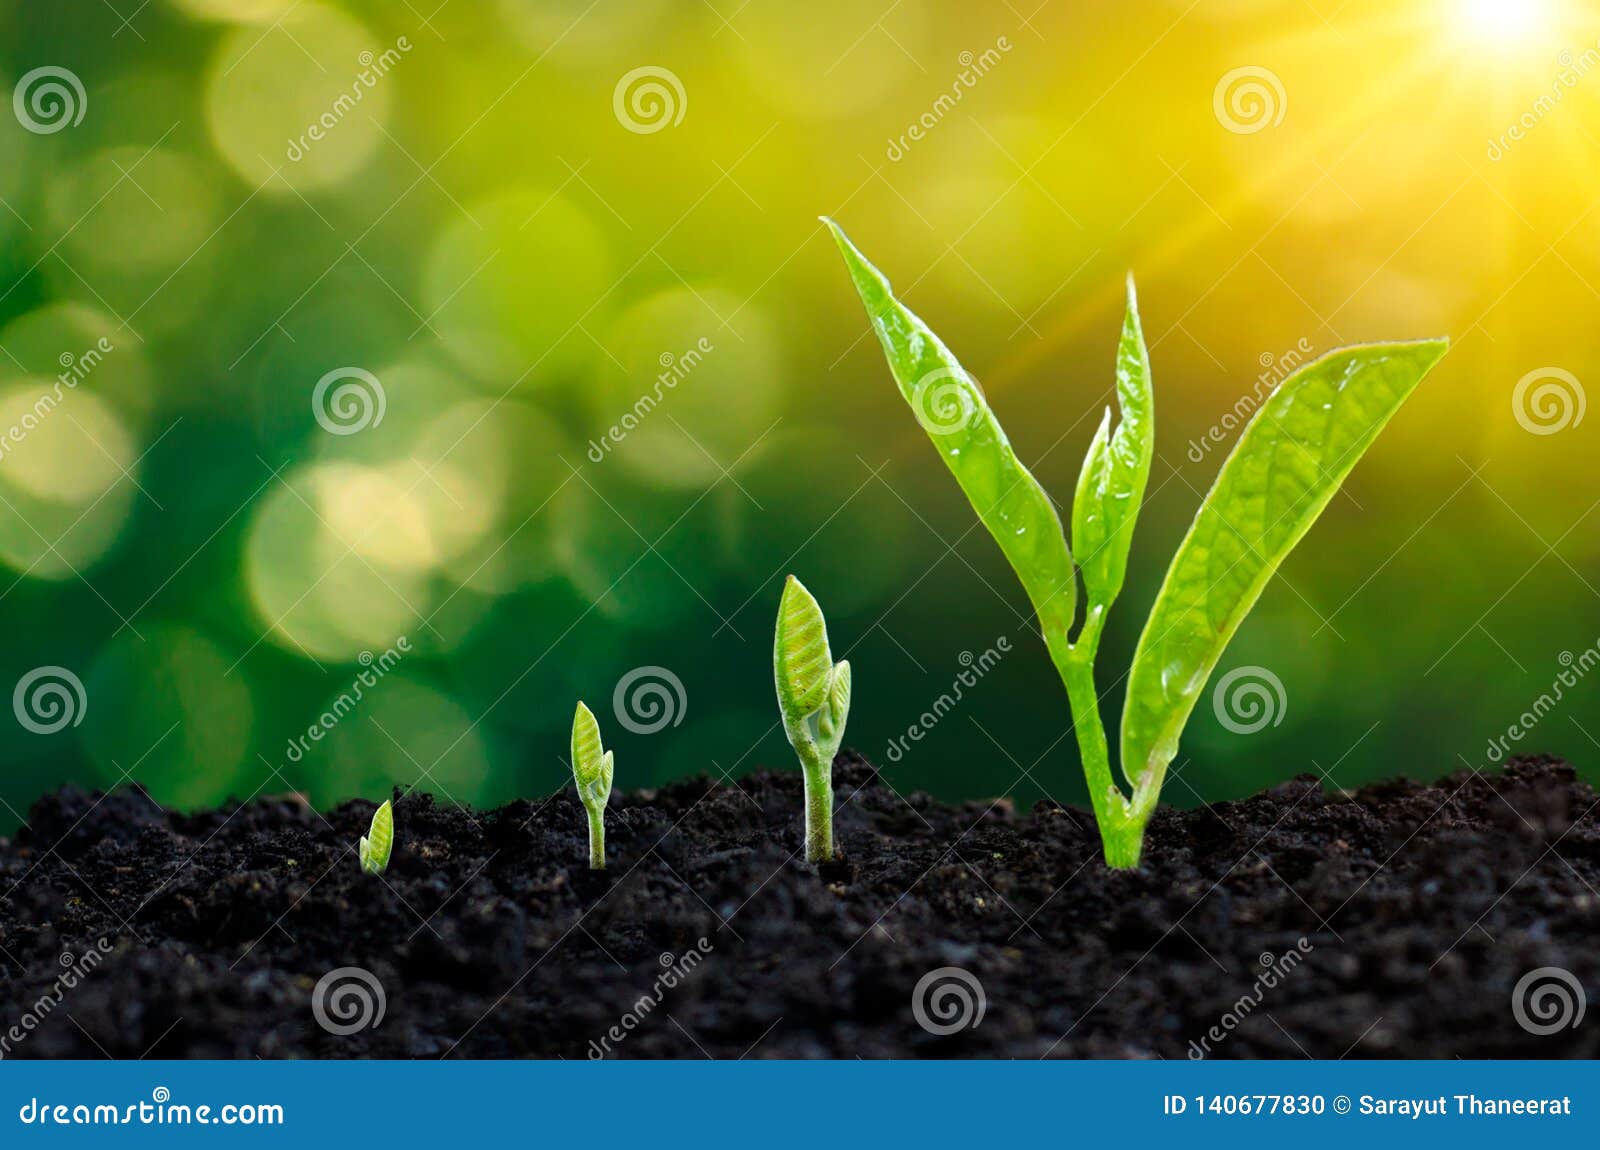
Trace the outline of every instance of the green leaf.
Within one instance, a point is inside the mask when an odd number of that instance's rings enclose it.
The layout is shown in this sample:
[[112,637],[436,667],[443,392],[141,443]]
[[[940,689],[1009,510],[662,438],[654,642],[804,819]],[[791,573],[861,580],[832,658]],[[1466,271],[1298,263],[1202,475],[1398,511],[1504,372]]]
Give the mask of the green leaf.
[[824,217],[835,238],[903,396],[1023,584],[1047,637],[1059,635],[1063,644],[1072,624],[1077,595],[1073,562],[1055,508],[1037,481],[1018,458],[978,385],[925,323],[894,298],[888,280],[859,252],[836,224]]
[[392,803],[386,799],[374,812],[367,835],[360,839],[358,849],[358,859],[363,872],[381,875],[385,872],[389,864],[393,840]]
[[843,660],[834,666],[828,689],[827,698],[819,717],[819,734],[831,745],[832,753],[829,758],[836,754],[848,716],[851,694],[851,669],[848,660]]
[[571,752],[574,776],[581,800],[587,806],[604,806],[610,795],[613,771],[612,752],[603,750],[600,731],[595,717],[583,702],[579,701],[575,710],[571,740]]
[[1110,414],[1109,408],[1083,463],[1073,507],[1072,546],[1076,553],[1089,603],[1108,609],[1123,586],[1134,526],[1142,503],[1154,451],[1154,405],[1150,366],[1138,313],[1134,282],[1129,276],[1125,317],[1116,361],[1116,386],[1120,416],[1115,432],[1109,432]]
[[818,710],[825,702],[832,670],[832,662],[823,615],[815,597],[791,574],[786,580],[780,602],[774,640],[774,670],[777,693],[781,708],[787,720],[797,722]]
[[1448,349],[1447,339],[1366,345],[1337,350],[1290,375],[1266,401],[1243,431],[1173,560],[1136,650],[1124,711],[1121,742],[1124,774],[1152,803],[1167,764],[1175,754],[1180,733],[1223,650],[1277,568],[1318,517],[1343,480],[1411,392]]

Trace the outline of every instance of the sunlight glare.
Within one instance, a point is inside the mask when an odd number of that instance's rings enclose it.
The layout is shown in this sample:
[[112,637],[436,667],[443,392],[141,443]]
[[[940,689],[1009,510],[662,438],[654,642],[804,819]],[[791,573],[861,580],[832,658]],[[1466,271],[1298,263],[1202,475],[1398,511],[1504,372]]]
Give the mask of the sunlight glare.
[[1527,40],[1546,23],[1547,14],[1543,0],[1459,0],[1458,17],[1465,31],[1473,38],[1481,42],[1503,45]]

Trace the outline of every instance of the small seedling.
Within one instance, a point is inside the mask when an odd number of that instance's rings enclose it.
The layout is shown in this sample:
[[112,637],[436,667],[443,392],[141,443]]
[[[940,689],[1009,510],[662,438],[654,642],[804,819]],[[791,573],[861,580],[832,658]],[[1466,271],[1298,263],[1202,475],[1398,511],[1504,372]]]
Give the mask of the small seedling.
[[571,750],[574,778],[579,796],[588,816],[589,840],[589,864],[591,869],[600,870],[606,868],[604,812],[612,790],[613,774],[613,752],[603,750],[598,724],[592,713],[581,700],[576,706],[571,739]]
[[[1016,455],[978,384],[926,325],[894,298],[888,281],[829,219],[832,230],[901,391],[1024,586],[1065,689],[1108,865],[1121,868],[1138,866],[1144,835],[1180,734],[1222,652],[1267,583],[1398,408],[1449,347],[1446,339],[1361,345],[1336,350],[1290,374],[1258,409],[1224,463],[1169,568],[1134,653],[1121,726],[1121,766],[1132,796],[1113,781],[1094,677],[1094,663],[1107,613],[1123,585],[1129,547],[1154,452],[1153,399],[1149,363],[1131,278],[1116,365],[1117,427],[1108,407],[1082,467],[1072,511],[1072,543],[1078,550],[1077,568],[1050,498]],[[1087,602],[1077,638],[1072,638],[1079,574]]]
[[778,700],[786,734],[802,765],[806,804],[806,850],[808,862],[829,861],[833,856],[831,768],[843,738],[851,697],[851,670],[848,661],[832,662],[823,613],[812,594],[791,574],[786,581],[779,606],[774,643],[774,673]]
[[358,857],[362,872],[381,876],[386,872],[390,859],[393,842],[393,823],[391,802],[386,800],[374,812],[367,835],[359,840]]

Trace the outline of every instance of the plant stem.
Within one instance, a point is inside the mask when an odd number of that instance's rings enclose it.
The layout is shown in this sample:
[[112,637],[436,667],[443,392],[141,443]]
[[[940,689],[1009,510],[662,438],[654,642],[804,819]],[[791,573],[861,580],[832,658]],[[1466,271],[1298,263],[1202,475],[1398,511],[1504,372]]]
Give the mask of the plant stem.
[[1093,671],[1105,615],[1104,606],[1096,605],[1090,607],[1076,643],[1068,643],[1066,635],[1046,633],[1046,642],[1068,694],[1074,727],[1107,865],[1116,870],[1137,868],[1142,850],[1143,832],[1153,805],[1141,804],[1136,810],[1113,780],[1110,766],[1108,742],[1100,715]]
[[802,753],[806,811],[806,860],[813,863],[831,861],[834,857],[833,828],[833,798],[831,786],[831,762],[824,762],[814,745],[809,753]]
[[1106,864],[1111,869],[1137,869],[1141,859],[1145,821],[1129,818],[1118,820],[1109,828],[1102,824],[1102,841]]
[[589,831],[589,864],[591,869],[602,870],[606,868],[604,815],[603,808],[598,809],[586,807]]

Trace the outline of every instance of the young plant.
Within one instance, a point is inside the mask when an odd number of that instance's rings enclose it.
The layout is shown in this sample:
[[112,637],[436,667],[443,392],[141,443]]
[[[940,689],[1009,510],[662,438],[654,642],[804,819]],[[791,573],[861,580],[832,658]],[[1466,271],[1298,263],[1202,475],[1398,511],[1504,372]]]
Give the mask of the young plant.
[[832,662],[823,614],[816,600],[792,574],[786,580],[779,607],[774,641],[774,672],[777,695],[786,735],[803,766],[806,814],[806,856],[810,863],[833,859],[831,768],[843,738],[851,697],[851,670],[848,661]]
[[1108,865],[1122,869],[1138,866],[1144,834],[1183,727],[1227,644],[1275,571],[1321,513],[1343,480],[1413,389],[1448,349],[1447,339],[1360,345],[1334,351],[1288,376],[1259,408],[1230,453],[1171,564],[1134,653],[1121,726],[1121,766],[1132,795],[1113,782],[1094,678],[1094,663],[1107,613],[1122,588],[1131,538],[1153,456],[1153,404],[1150,369],[1131,277],[1116,364],[1116,395],[1121,417],[1113,430],[1108,407],[1083,463],[1072,511],[1072,535],[1086,600],[1082,626],[1071,638],[1077,603],[1074,559],[1047,493],[1018,459],[978,384],[925,324],[895,299],[887,279],[827,220],[904,397],[1019,577],[1034,607],[1053,663],[1063,681]]
[[374,812],[367,835],[360,838],[358,846],[358,859],[362,872],[381,876],[386,872],[390,859],[393,842],[393,826],[391,801],[385,800]]
[[571,751],[574,777],[579,797],[587,813],[589,834],[589,867],[598,870],[606,868],[604,812],[612,790],[613,772],[613,752],[603,749],[597,721],[585,704],[579,700],[576,707],[571,738]]

